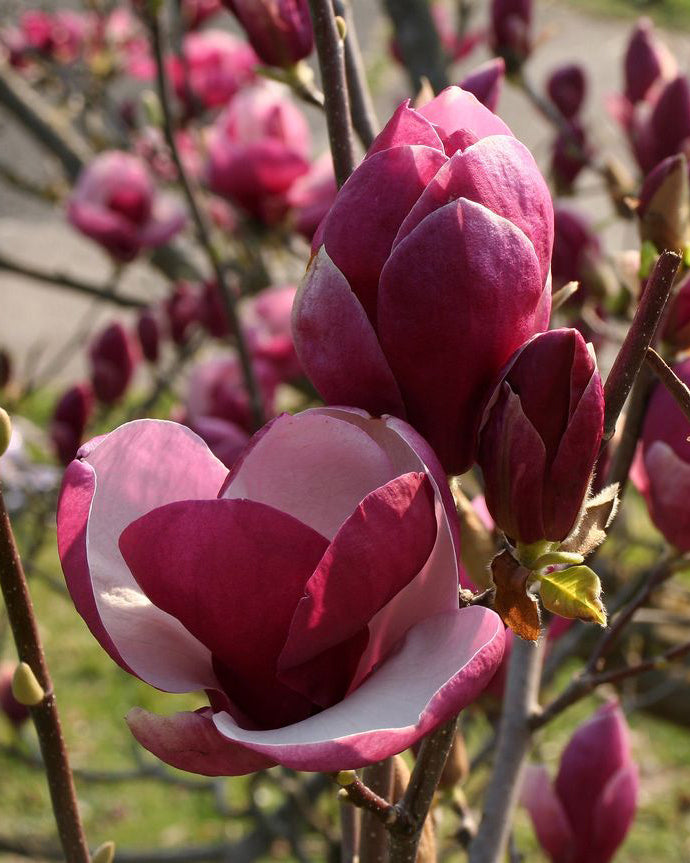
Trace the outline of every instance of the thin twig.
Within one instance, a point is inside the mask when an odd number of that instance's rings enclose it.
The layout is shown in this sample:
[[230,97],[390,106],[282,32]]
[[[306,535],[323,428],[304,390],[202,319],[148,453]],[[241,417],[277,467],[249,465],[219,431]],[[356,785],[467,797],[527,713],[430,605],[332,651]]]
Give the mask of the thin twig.
[[619,497],[623,495],[635,454],[638,440],[641,434],[654,377],[646,363],[640,370],[632,390],[621,434],[613,454],[606,480],[606,485],[617,483],[619,487]]
[[681,261],[680,256],[673,252],[665,251],[659,258],[653,270],[636,312],[625,340],[616,358],[606,381],[604,389],[605,405],[604,428],[604,440],[609,440],[614,433],[617,420],[645,357],[647,350],[652,342],[662,313],[668,299],[675,276]]
[[468,860],[472,863],[499,863],[504,857],[511,826],[512,816],[517,803],[521,775],[531,741],[530,719],[536,706],[543,659],[544,639],[540,642],[530,642],[515,638],[509,664],[507,682],[498,734],[495,765],[484,800],[483,815],[477,834],[470,846]]
[[144,308],[149,304],[142,299],[125,296],[115,292],[110,285],[99,286],[59,272],[50,272],[12,260],[0,252],[0,270],[11,272],[26,278],[63,288],[124,308]]
[[79,814],[75,790],[59,719],[52,682],[44,656],[25,577],[2,494],[0,489],[0,583],[19,658],[30,666],[45,694],[42,700],[30,709],[41,749],[55,818],[62,847],[67,863],[89,863],[90,857]]
[[674,398],[688,420],[690,420],[690,389],[675,373],[672,369],[653,348],[649,348],[645,357],[646,362],[665,387]]
[[397,817],[395,807],[387,800],[367,786],[360,778],[355,778],[352,782],[342,787],[343,796],[350,804],[373,814],[380,821],[385,824],[391,824]]
[[355,166],[354,149],[344,57],[344,45],[337,28],[331,0],[309,0],[315,40],[322,81],[329,138],[336,179],[340,188],[353,171]]
[[148,21],[152,47],[156,62],[156,77],[158,94],[162,109],[165,138],[171,153],[186,200],[196,227],[198,237],[215,277],[230,328],[234,336],[242,370],[244,382],[250,401],[254,425],[258,430],[264,423],[263,403],[250,355],[239,318],[235,298],[227,280],[223,263],[213,243],[205,215],[200,208],[190,180],[180,157],[174,135],[174,125],[166,75],[161,34],[158,18],[154,15],[150,15]]
[[422,743],[407,789],[394,808],[398,816],[390,826],[390,863],[415,863],[421,834],[451,748],[456,733],[457,717],[453,717],[425,738]]
[[370,91],[367,83],[365,70],[351,6],[350,0],[334,0],[334,7],[337,14],[345,19],[347,31],[344,44],[346,76],[349,96],[351,118],[355,130],[365,149],[370,147],[377,133],[378,123]]

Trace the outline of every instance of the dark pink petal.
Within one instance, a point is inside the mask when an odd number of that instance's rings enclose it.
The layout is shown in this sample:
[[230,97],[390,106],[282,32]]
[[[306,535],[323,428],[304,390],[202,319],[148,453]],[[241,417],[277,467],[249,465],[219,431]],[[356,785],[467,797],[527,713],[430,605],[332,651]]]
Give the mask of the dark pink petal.
[[473,460],[478,426],[490,386],[509,357],[536,330],[536,317],[544,290],[538,260],[531,242],[518,227],[474,202],[460,199],[432,212],[395,248],[382,273],[379,295],[379,339],[400,387],[411,424],[428,440],[446,469],[453,472],[465,470]]
[[182,712],[169,716],[161,716],[139,708],[133,708],[127,715],[126,720],[132,734],[141,745],[165,763],[184,771],[209,776],[231,776],[249,774],[272,766],[276,763],[268,758],[230,741],[217,730],[212,720],[212,711],[208,708],[193,712]]
[[499,57],[487,61],[473,70],[462,80],[460,87],[464,90],[470,92],[486,107],[492,111],[496,110],[502,89],[505,73],[505,61]]
[[522,782],[520,802],[530,814],[539,843],[546,852],[553,863],[569,863],[572,857],[575,837],[562,804],[554,791],[552,783],[545,767],[529,765],[525,770]]
[[607,783],[597,802],[591,839],[590,854],[592,863],[607,863],[614,857],[615,853],[629,831],[635,816],[639,782],[637,765],[629,763],[618,770]]
[[322,536],[289,515],[252,500],[182,501],[155,509],[128,526],[120,537],[120,549],[133,575],[150,600],[176,618],[212,652],[218,674],[230,699],[246,714],[261,725],[281,725],[301,719],[310,712],[310,702],[276,682],[276,664],[288,633],[291,621],[306,584],[329,544]]
[[292,316],[294,342],[301,363],[313,384],[328,404],[355,404],[374,414],[390,413],[404,416],[404,409],[397,384],[384,356],[371,323],[349,284],[322,247],[311,263],[295,299]]
[[[690,492],[690,465],[679,457],[668,444],[662,441],[655,441],[644,454],[644,466],[648,485],[646,495],[652,520],[667,540],[681,551],[690,551],[690,508],[687,503]],[[639,489],[644,493],[644,487]]]
[[405,100],[396,110],[386,125],[376,138],[367,152],[366,159],[374,154],[391,147],[405,145],[423,145],[443,151],[441,140],[433,125],[416,110],[410,107],[410,100]]
[[500,662],[504,644],[504,627],[495,613],[478,606],[433,616],[410,630],[398,649],[356,690],[339,703],[299,723],[276,730],[254,731],[240,728],[227,713],[216,714],[213,719],[219,731],[228,738],[293,769],[313,771],[333,771],[367,765],[404,750],[469,704],[479,695]]
[[[97,615],[124,664],[145,681],[166,691],[181,692],[218,687],[209,651],[176,620],[146,599],[119,552],[117,541],[124,527],[150,510],[175,500],[214,498],[227,472],[199,437],[176,423],[148,420],[130,422],[82,447],[77,456],[82,469],[68,470],[62,491],[58,519],[58,548],[69,588],[91,629],[100,641]],[[93,595],[95,611],[90,604],[89,593]],[[87,470],[94,477],[90,487]]]
[[342,524],[369,492],[385,484],[397,475],[387,452],[363,430],[346,420],[311,410],[296,416],[283,415],[253,437],[247,449],[236,464],[222,493],[225,498],[244,498],[264,503],[271,507],[291,515],[330,540],[334,537]]
[[520,142],[512,138],[492,136],[481,140],[454,156],[442,167],[431,181],[403,223],[393,244],[393,248],[417,226],[428,214],[453,200],[464,198],[474,201],[517,225],[532,242],[540,262],[542,281],[546,280],[550,265],[554,234],[553,202],[547,186],[529,150]]
[[[366,634],[369,620],[421,571],[435,544],[437,528],[433,489],[426,473],[409,473],[395,479],[367,496],[341,528],[306,585],[305,594],[297,606],[279,662],[280,678],[322,706],[329,706],[345,695],[367,640],[360,634]],[[331,665],[330,674],[316,674],[314,668],[321,654],[340,645],[344,660],[348,643],[353,639],[357,649],[353,651],[353,664],[340,661]]]
[[326,250],[336,266],[343,274],[364,308],[372,324],[376,324],[377,294],[380,273],[390,252],[393,241],[403,220],[433,176],[446,161],[445,155],[437,149],[417,145],[393,147],[375,154],[361,163],[342,188],[327,218],[323,234]]
[[442,130],[442,138],[460,129],[470,129],[479,139],[492,135],[507,135],[512,136],[512,132],[504,122],[478,101],[474,94],[465,91],[456,86],[452,86],[445,89],[431,101],[419,109],[419,113]]
[[70,222],[87,236],[103,245],[117,259],[126,262],[133,260],[141,249],[141,241],[135,226],[118,213],[100,204],[81,199],[75,199],[70,202],[67,215]]

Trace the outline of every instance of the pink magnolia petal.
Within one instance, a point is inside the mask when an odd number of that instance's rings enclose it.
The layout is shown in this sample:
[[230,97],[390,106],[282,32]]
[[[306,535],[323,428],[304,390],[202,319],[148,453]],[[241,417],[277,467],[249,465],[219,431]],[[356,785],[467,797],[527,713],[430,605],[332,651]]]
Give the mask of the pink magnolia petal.
[[668,541],[682,551],[690,551],[690,507],[688,507],[688,488],[690,488],[690,465],[679,457],[668,444],[662,441],[654,441],[644,455],[644,463],[648,484],[647,498],[649,503],[650,513],[653,522]]
[[297,606],[279,662],[280,678],[322,706],[327,706],[344,697],[361,654],[362,640],[355,639],[359,651],[352,657],[354,664],[340,663],[327,675],[315,675],[312,661],[331,648],[336,648],[361,633],[366,633],[369,620],[410,582],[422,569],[435,543],[437,530],[433,489],[426,473],[409,473],[395,479],[367,496],[341,528],[306,584],[305,594]]
[[391,147],[405,145],[424,145],[443,152],[443,147],[440,137],[432,124],[416,110],[410,107],[410,100],[405,100],[396,110],[383,129],[375,139],[367,152],[366,158]]
[[274,766],[275,762],[268,758],[231,742],[217,730],[212,720],[212,710],[205,708],[196,712],[182,712],[169,716],[162,716],[134,707],[127,715],[126,720],[132,734],[141,745],[165,763],[180,770],[208,776],[228,776],[243,775]]
[[328,215],[323,234],[326,250],[336,266],[343,274],[374,325],[376,321],[377,295],[379,277],[401,223],[430,180],[446,160],[445,155],[437,149],[417,145],[396,147],[381,151],[364,160],[341,189]]
[[387,453],[362,430],[349,422],[316,412],[307,412],[296,416],[284,415],[275,420],[265,432],[254,436],[248,448],[231,473],[229,483],[223,490],[222,496],[226,498],[244,498],[261,502],[291,515],[330,540],[368,492],[385,484],[396,476]]
[[[73,473],[63,487],[58,526],[61,559],[71,591],[93,592],[96,609],[103,626],[123,661],[135,674],[151,684],[165,690],[179,692],[218,686],[209,651],[176,620],[153,605],[144,595],[125,564],[117,545],[119,535],[127,525],[150,510],[176,500],[214,498],[228,471],[192,431],[170,422],[142,420],[126,424],[79,451],[82,465],[94,473],[93,494],[88,512],[83,496],[80,511],[70,514],[69,503],[73,490]],[[85,550],[72,556],[73,544],[83,540],[83,534],[70,523],[79,519],[86,529]],[[94,620],[90,615],[87,620],[91,626]]]
[[558,797],[555,793],[546,767],[529,765],[525,770],[522,782],[520,803],[529,811],[537,837],[541,845],[554,863],[569,863],[572,856],[575,838],[565,811]]
[[293,308],[293,336],[298,356],[309,377],[326,402],[334,404],[356,404],[373,413],[405,414],[398,386],[384,356],[373,328],[363,308],[344,277],[322,247],[312,262],[297,293]]
[[171,196],[160,195],[155,199],[150,220],[144,226],[140,233],[141,244],[147,247],[156,247],[169,241],[173,236],[179,232],[186,222],[186,213],[180,203]]
[[451,86],[442,91],[439,95],[419,109],[419,113],[432,123],[440,127],[447,135],[457,130],[464,129],[469,129],[479,138],[495,135],[508,135],[512,137],[512,133],[505,123],[477,100],[474,94],[465,91],[456,86]]
[[403,223],[393,245],[394,248],[432,211],[458,198],[466,198],[482,205],[516,225],[525,233],[532,243],[539,258],[543,282],[547,277],[550,265],[554,233],[553,205],[548,188],[529,150],[518,140],[504,136],[492,136],[481,140],[451,158],[439,171],[427,187]]
[[[395,248],[382,272],[378,304],[379,338],[387,359],[401,387],[410,422],[428,440],[447,470],[465,470],[473,459],[483,402],[496,376],[511,354],[535,331],[535,316],[544,290],[536,254],[530,241],[518,227],[474,202],[462,198],[434,211]],[[471,358],[459,354],[466,343],[474,346]]]
[[246,715],[261,724],[287,724],[310,713],[311,702],[276,682],[276,666],[294,614],[309,579],[329,544],[322,536],[287,514],[251,500],[184,500],[156,508],[129,525],[120,536],[120,549],[135,579],[154,604],[178,620],[213,653],[219,675],[229,696]]
[[293,769],[316,771],[331,771],[368,765],[404,750],[469,704],[479,695],[500,662],[504,644],[504,628],[496,614],[483,608],[473,607],[434,616],[419,624],[409,632],[395,654],[390,656],[357,690],[335,706],[294,725],[266,732],[241,729],[227,713],[216,714],[213,719],[219,731],[228,738]]
[[610,778],[597,802],[591,838],[591,855],[592,863],[607,863],[611,860],[627,834],[635,817],[639,781],[637,765],[630,763],[621,768]]

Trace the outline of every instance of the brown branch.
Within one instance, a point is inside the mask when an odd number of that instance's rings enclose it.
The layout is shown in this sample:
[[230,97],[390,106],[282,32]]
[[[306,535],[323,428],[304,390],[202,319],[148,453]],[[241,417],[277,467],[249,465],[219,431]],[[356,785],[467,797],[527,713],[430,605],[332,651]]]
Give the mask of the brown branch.
[[340,189],[355,168],[355,162],[348,92],[345,70],[344,45],[337,28],[331,0],[309,0],[318,60],[321,74],[329,139],[336,179]]
[[359,808],[371,813],[384,824],[391,824],[397,816],[394,806],[387,800],[367,786],[356,776],[352,781],[344,785],[340,782],[342,799]]
[[30,710],[37,734],[46,771],[53,809],[61,844],[67,863],[90,863],[90,856],[80,819],[74,785],[60,723],[52,682],[44,656],[25,577],[2,494],[0,489],[0,584],[20,661],[27,663],[36,677],[45,694],[42,700]]
[[690,421],[690,388],[676,375],[672,369],[654,349],[650,347],[647,352],[645,360],[649,366],[665,387],[674,398],[688,420]]
[[396,818],[390,826],[390,863],[415,863],[421,834],[451,748],[456,733],[457,717],[453,717],[425,738],[422,743],[408,786],[400,800],[395,804]]
[[396,40],[415,95],[421,89],[424,79],[428,80],[436,94],[449,85],[446,67],[447,60],[431,12],[428,0],[383,0],[384,7],[394,27]]
[[152,47],[156,63],[156,75],[157,89],[163,115],[164,134],[174,162],[182,188],[196,228],[199,241],[202,246],[215,277],[229,325],[234,336],[242,370],[244,382],[250,401],[254,425],[257,430],[264,424],[263,403],[250,355],[239,318],[235,298],[226,277],[224,266],[213,243],[205,215],[199,206],[195,192],[180,157],[174,135],[174,125],[165,70],[161,32],[157,16],[152,14],[147,19]]
[[377,133],[378,123],[370,91],[367,83],[365,69],[355,26],[350,0],[334,0],[335,12],[345,20],[347,30],[344,44],[346,76],[349,96],[351,118],[353,126],[365,149],[370,147]]
[[[387,829],[387,820],[379,817],[377,813],[370,812],[365,809],[362,813],[360,836],[359,857],[360,863],[388,863],[388,849],[389,837]],[[363,769],[362,780],[366,787],[381,798],[392,799],[394,776],[394,769],[393,758],[389,758]]]
[[14,261],[0,253],[0,269],[30,279],[63,288],[125,308],[143,308],[147,306],[147,302],[138,298],[124,296],[114,291],[107,285],[99,286],[59,272],[48,272],[29,265]]
[[613,435],[618,417],[634,383],[647,351],[654,337],[660,318],[669,296],[674,279],[680,263],[680,256],[673,252],[664,251],[658,259],[641,299],[627,335],[607,378],[604,389],[605,405],[604,428],[604,440],[609,440]]

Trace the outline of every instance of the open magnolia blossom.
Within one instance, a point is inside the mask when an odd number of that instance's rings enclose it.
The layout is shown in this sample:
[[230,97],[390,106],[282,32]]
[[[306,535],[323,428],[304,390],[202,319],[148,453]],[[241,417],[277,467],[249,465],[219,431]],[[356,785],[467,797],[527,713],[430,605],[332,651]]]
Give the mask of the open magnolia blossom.
[[481,607],[458,608],[458,542],[454,508],[444,475],[432,450],[409,425],[395,418],[376,419],[351,408],[323,408],[279,417],[254,436],[229,473],[192,431],[169,422],[144,420],[127,424],[85,445],[66,472],[58,510],[58,544],[61,561],[75,605],[100,643],[121,667],[160,689],[172,692],[207,691],[210,707],[163,717],[134,708],[127,720],[138,741],[163,760],[185,770],[210,775],[238,775],[279,763],[295,769],[331,771],[367,765],[404,750],[477,698],[500,662],[504,645],[504,629],[496,613]]

